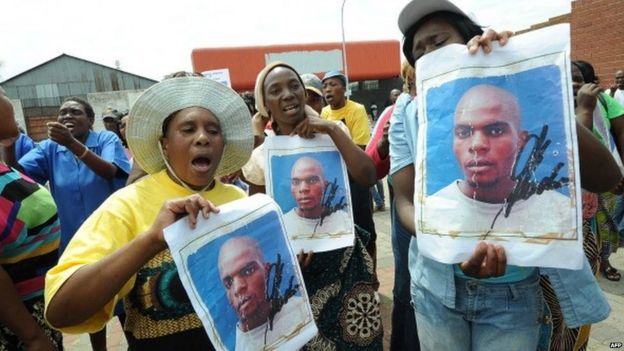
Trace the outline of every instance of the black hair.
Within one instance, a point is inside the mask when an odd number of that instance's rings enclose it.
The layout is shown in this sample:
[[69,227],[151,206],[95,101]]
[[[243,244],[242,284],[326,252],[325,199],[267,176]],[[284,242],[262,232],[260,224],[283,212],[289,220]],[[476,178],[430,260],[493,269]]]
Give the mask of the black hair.
[[575,66],[580,70],[583,77],[584,83],[594,83],[598,84],[599,83],[599,79],[595,74],[594,68],[593,67],[589,62],[582,60],[575,60],[571,62]]
[[64,99],[62,104],[63,104],[69,101],[72,101],[82,105],[88,118],[94,119],[95,115],[93,108],[87,101],[82,98],[73,96],[74,97],[68,97]]
[[483,33],[483,29],[466,16],[446,11],[439,11],[430,14],[424,17],[411,26],[406,32],[404,37],[402,50],[408,62],[415,68],[415,61],[412,53],[413,43],[413,38],[416,32],[423,23],[434,17],[441,17],[456,29],[463,39],[464,43],[466,43],[472,38],[477,35],[481,35]]
[[242,98],[250,112],[251,115],[253,116],[257,111],[255,107],[255,98],[253,92],[249,91],[246,91],[240,94]]
[[201,73],[195,72],[179,71],[164,75],[163,80],[174,78],[187,77],[204,77]]

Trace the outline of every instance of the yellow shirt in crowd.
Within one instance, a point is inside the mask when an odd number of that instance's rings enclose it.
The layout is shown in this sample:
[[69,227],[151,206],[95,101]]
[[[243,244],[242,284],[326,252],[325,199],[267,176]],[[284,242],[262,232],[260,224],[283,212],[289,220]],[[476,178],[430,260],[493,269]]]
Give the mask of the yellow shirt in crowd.
[[[164,202],[171,199],[189,196],[191,192],[170,179],[165,170],[145,178],[114,193],[85,221],[70,242],[57,265],[48,271],[45,282],[45,303],[46,307],[58,290],[71,275],[83,266],[96,262],[114,252],[148,229],[153,223]],[[149,338],[170,334],[194,327],[201,327],[201,323],[193,312],[186,316],[162,320],[154,320],[147,314],[132,316],[133,307],[138,311],[148,310],[149,306],[132,306],[129,310],[127,305],[128,319],[126,324],[136,337]],[[149,284],[135,284],[138,275],[134,275],[122,288],[114,298],[90,318],[79,325],[62,329],[64,332],[75,333],[95,332],[101,329],[113,315],[116,303],[134,289],[145,289]],[[217,181],[213,189],[202,193],[203,197],[218,206],[247,196],[243,191],[233,186]],[[168,249],[153,257],[142,269],[148,268],[153,271],[158,269],[163,263],[174,264]],[[141,293],[150,294],[149,290]]]
[[358,145],[367,145],[370,139],[370,128],[367,114],[364,106],[351,100],[346,100],[345,106],[339,109],[332,110],[330,105],[324,107],[322,111],[321,116],[323,119],[335,121],[343,121],[349,130],[353,141]]

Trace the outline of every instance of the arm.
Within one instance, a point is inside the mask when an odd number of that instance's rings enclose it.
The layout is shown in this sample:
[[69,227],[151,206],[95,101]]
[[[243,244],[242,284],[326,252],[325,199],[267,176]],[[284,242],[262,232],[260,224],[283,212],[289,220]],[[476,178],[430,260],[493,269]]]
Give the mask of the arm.
[[614,188],[623,177],[613,157],[609,151],[592,133],[592,132],[577,122],[577,134],[579,149],[581,184],[583,188],[591,192],[599,193],[608,191]]
[[113,299],[126,283],[139,269],[153,257],[167,247],[162,230],[182,216],[188,214],[189,226],[193,229],[197,222],[197,216],[201,213],[206,219],[210,212],[219,212],[217,208],[210,202],[196,194],[184,198],[167,201],[162,207],[156,219],[150,228],[113,253],[96,262],[83,266],[71,275],[51,298],[46,307],[46,318],[50,324],[56,328],[63,328],[76,325],[88,319]]
[[582,86],[579,90],[576,97],[577,103],[576,114],[576,118],[579,123],[589,130],[593,130],[593,113],[596,106],[597,101],[597,97],[600,92],[600,88],[598,85],[591,83]]
[[385,110],[379,120],[368,145],[365,151],[370,158],[372,159],[376,169],[377,179],[381,179],[388,174],[390,166],[388,131],[389,133],[390,117],[394,109],[394,105]]
[[98,175],[109,180],[114,178],[118,171],[118,167],[113,163],[105,160],[90,150],[73,136],[67,127],[60,123],[56,122],[48,122],[48,134],[50,139],[64,146],[74,154],[79,160],[83,162],[93,171]]
[[337,124],[331,121],[324,120],[317,116],[308,115],[294,128],[293,133],[305,138],[312,138],[314,132],[318,132],[328,134],[338,149],[345,162],[349,173],[357,183],[365,187],[371,187],[376,183],[375,168],[372,161],[361,148],[352,141],[340,128]]
[[24,305],[11,279],[1,265],[0,267],[0,324],[4,325],[16,335],[20,340],[24,342],[28,350],[54,350],[54,347],[45,333],[33,318]]
[[415,211],[413,199],[414,197],[414,178],[415,176],[413,164],[411,164],[392,174],[392,181],[394,192],[395,209],[396,209],[398,218],[404,228],[412,234],[415,234]]
[[255,148],[262,144],[264,141],[265,136],[264,131],[267,124],[270,120],[270,117],[263,116],[259,113],[256,113],[252,118],[252,130],[254,137],[254,148]]

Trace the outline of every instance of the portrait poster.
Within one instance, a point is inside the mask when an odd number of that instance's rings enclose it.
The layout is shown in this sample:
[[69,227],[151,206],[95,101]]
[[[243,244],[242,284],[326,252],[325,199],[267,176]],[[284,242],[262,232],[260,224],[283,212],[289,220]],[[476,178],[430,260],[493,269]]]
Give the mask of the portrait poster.
[[418,59],[416,71],[419,124],[415,165],[415,212],[418,247],[423,255],[447,264],[462,262],[470,257],[480,240],[503,245],[509,265],[581,269],[583,257],[582,248],[581,192],[569,54],[569,25],[563,24],[512,37],[503,48],[494,41],[492,53],[469,55],[465,45],[451,45]]
[[188,296],[210,339],[217,350],[289,350],[298,349],[317,334],[317,328],[315,324],[297,259],[286,237],[280,211],[274,201],[266,195],[259,194],[223,205],[218,214],[212,213],[206,220],[199,214],[196,229],[190,229],[186,216],[165,229],[165,237],[178,270],[179,276]]
[[274,198],[284,214],[284,223],[293,248],[297,253],[301,250],[319,252],[332,250],[353,245],[354,239],[354,224],[347,169],[340,153],[328,135],[316,134],[313,139],[304,139],[297,136],[270,136],[264,142],[264,155],[267,162],[265,169],[266,188],[267,194]]

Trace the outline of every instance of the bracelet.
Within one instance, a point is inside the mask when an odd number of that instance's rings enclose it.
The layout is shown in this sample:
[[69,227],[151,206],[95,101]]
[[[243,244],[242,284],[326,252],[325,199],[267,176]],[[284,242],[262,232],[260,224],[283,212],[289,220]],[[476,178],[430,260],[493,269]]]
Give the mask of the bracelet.
[[80,160],[81,160],[86,156],[89,151],[89,150],[85,145],[85,149],[84,152],[77,158]]

